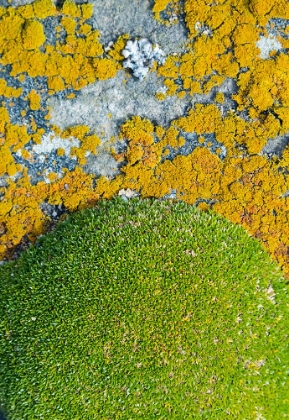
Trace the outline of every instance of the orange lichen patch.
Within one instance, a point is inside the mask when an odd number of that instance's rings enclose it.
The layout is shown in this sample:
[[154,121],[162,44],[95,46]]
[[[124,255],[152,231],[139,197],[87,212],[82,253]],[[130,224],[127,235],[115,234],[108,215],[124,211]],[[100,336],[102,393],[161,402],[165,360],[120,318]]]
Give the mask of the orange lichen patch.
[[6,13],[6,8],[2,6],[0,6],[0,17]]
[[0,23],[0,53],[3,53],[4,49],[6,49],[8,43],[8,47],[14,44],[9,44],[9,41],[14,40],[18,38],[19,40],[19,34],[21,34],[22,27],[25,21],[21,16],[19,16],[13,8],[7,8],[4,16],[3,14]]
[[41,98],[40,96],[35,90],[31,90],[27,96],[29,100],[30,104],[30,109],[34,110],[38,110],[40,108],[41,104]]
[[156,98],[160,101],[164,100],[166,97],[166,95],[165,94],[161,92],[157,92],[155,95]]
[[[39,183],[39,187],[47,201],[52,204],[58,204],[63,203],[69,211],[74,211],[85,207],[94,200],[98,200],[99,196],[93,189],[93,176],[85,174],[78,166],[74,171],[70,172],[67,169],[64,177],[54,183],[48,184]],[[38,187],[35,187],[34,194],[37,194]]]
[[172,147],[173,148],[177,148],[182,146],[185,142],[185,140],[184,139],[179,137],[179,132],[174,126],[170,126],[166,131],[165,135],[163,139],[163,143]]
[[66,15],[76,18],[80,18],[82,16],[81,9],[71,0],[65,0],[62,7],[62,12]]
[[[25,234],[28,234],[30,240],[34,239],[39,235],[44,232],[44,223],[46,218],[39,208],[38,202],[31,193],[31,185],[24,170],[24,177],[16,183],[10,180],[8,185],[5,189],[4,199],[0,203],[0,214],[2,214],[3,223],[5,224],[6,232],[0,239],[0,246],[3,251],[7,251],[17,245]],[[22,210],[25,206],[25,212]]]
[[44,32],[44,30],[42,24],[38,21],[34,19],[30,19],[25,21],[25,23],[23,27],[21,35],[22,35],[23,47],[28,50],[33,50],[37,49],[45,42],[46,38]]
[[42,136],[45,132],[45,129],[39,128],[41,129],[37,129],[35,133],[31,135],[31,139],[37,144],[40,144],[41,142]]
[[77,32],[80,34],[85,35],[92,31],[92,26],[88,24],[83,24]]
[[201,210],[206,212],[207,211],[210,209],[210,205],[205,202],[201,202],[198,204],[198,208]]
[[[101,141],[97,135],[93,133],[91,135],[91,129],[87,126],[83,125],[74,126],[70,127],[63,131],[58,133],[60,137],[65,138],[69,138],[73,137],[78,139],[81,143],[80,147],[72,147],[70,152],[71,157],[76,156],[79,164],[83,165],[86,163],[86,159],[87,153],[91,153],[96,154],[96,148],[100,145]],[[58,149],[58,155],[62,156],[61,155],[63,149]]]
[[224,94],[222,92],[218,92],[218,94],[217,92],[215,98],[216,102],[217,102],[221,104],[224,102],[225,98]]
[[169,55],[166,59],[165,63],[162,65],[158,67],[158,74],[165,77],[177,78],[179,73],[179,58],[171,55]]

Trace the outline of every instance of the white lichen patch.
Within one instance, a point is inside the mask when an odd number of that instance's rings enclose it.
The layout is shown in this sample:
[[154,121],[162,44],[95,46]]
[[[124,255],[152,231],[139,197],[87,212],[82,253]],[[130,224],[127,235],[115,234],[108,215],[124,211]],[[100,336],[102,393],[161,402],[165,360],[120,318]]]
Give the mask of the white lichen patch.
[[118,193],[118,195],[122,197],[124,199],[129,199],[133,197],[137,197],[139,194],[138,192],[129,188],[125,189],[121,189]]
[[264,290],[264,291],[267,299],[271,301],[274,305],[276,303],[275,300],[275,293],[273,288],[271,284]]
[[117,138],[119,131],[120,125],[132,115],[138,115],[149,119],[153,118],[157,124],[165,126],[172,120],[183,114],[190,102],[189,98],[179,98],[175,95],[166,97],[163,101],[159,101],[155,96],[156,92],[165,91],[162,78],[158,76],[156,72],[150,72],[144,80],[140,84],[127,75],[124,70],[120,70],[114,78],[96,82],[84,88],[79,92],[79,96],[73,99],[61,99],[53,98],[49,99],[49,105],[51,108],[51,123],[56,125],[62,129],[70,126],[86,124],[93,129],[100,138],[103,146],[113,137]]
[[37,155],[44,156],[60,148],[64,150],[66,155],[69,155],[72,147],[80,147],[80,141],[73,137],[66,138],[62,138],[56,135],[52,132],[50,132],[44,135],[43,135],[41,144],[37,144],[32,147],[32,152],[36,153]]
[[123,62],[123,67],[131,69],[134,77],[142,81],[148,74],[150,68],[153,68],[155,61],[159,64],[164,64],[165,60],[165,53],[160,48],[157,43],[154,47],[146,38],[142,38],[134,41],[129,40],[127,43],[125,48],[122,52],[122,55],[126,58]]
[[265,59],[269,58],[270,52],[273,51],[277,51],[281,49],[282,47],[281,43],[272,35],[268,36],[270,37],[260,36],[260,38],[256,43],[257,48],[259,48],[260,52],[260,58]]
[[209,36],[213,35],[212,34],[212,30],[206,25],[205,25],[198,21],[199,22],[196,22],[195,26],[195,30],[199,32],[199,34],[203,34]]

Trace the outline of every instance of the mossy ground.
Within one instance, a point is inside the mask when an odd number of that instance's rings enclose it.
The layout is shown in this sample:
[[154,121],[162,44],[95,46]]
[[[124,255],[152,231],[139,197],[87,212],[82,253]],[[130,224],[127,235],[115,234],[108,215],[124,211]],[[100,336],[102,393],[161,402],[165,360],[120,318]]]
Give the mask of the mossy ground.
[[119,198],[100,202],[97,207],[76,213],[58,225],[55,231],[39,239],[37,243],[17,260],[0,267],[0,384],[0,404],[6,412],[8,420],[52,419],[56,420],[135,419],[282,419],[288,416],[289,393],[288,386],[289,353],[288,348],[288,289],[278,267],[254,238],[248,236],[244,230],[210,211],[203,212],[183,202],[132,199],[126,202]]

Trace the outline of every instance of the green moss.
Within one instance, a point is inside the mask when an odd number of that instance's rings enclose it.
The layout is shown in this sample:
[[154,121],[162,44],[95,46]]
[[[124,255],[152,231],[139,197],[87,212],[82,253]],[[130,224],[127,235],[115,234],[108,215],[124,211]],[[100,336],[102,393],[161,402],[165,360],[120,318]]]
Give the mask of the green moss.
[[100,202],[97,208],[76,213],[58,226],[54,232],[43,237],[16,261],[0,267],[0,291],[2,304],[0,308],[0,402],[9,420],[30,419],[151,419],[157,417],[163,419],[251,419],[262,418],[278,420],[285,417],[288,410],[288,290],[277,266],[270,259],[255,239],[249,237],[240,226],[236,226],[209,211],[205,213],[183,203],[132,199],[128,202],[116,199]]

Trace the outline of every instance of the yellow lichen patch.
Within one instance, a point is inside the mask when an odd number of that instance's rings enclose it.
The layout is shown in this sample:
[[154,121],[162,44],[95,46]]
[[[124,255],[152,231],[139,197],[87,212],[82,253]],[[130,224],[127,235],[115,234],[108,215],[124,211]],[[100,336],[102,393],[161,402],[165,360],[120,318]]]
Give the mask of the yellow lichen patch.
[[28,150],[24,149],[22,149],[21,152],[22,157],[27,160],[28,159],[32,156],[31,155]]
[[7,82],[3,79],[0,79],[0,95],[1,95],[7,98],[18,97],[20,96],[22,92],[22,88],[15,88],[7,86]]
[[85,35],[92,31],[92,26],[88,24],[83,24],[77,32],[80,34]]
[[95,68],[95,72],[96,76],[99,80],[106,80],[106,79],[115,77],[115,76],[117,72],[120,68],[119,64],[115,61],[111,59],[105,58],[101,59],[94,59],[93,62]]
[[5,145],[8,147],[13,148],[11,149],[14,153],[15,152],[25,146],[26,142],[27,144],[30,139],[30,135],[27,132],[27,130],[25,126],[13,125],[9,123],[6,123],[5,128]]
[[76,167],[75,171],[69,172],[67,169],[64,177],[54,183],[43,185],[42,183],[41,187],[48,202],[52,204],[59,204],[62,202],[68,210],[73,211],[83,208],[92,203],[92,200],[97,200],[99,196],[93,189],[93,177],[84,173],[80,168]]
[[101,142],[100,138],[96,135],[95,134],[93,135],[88,135],[82,138],[81,141],[81,145],[84,150],[90,152],[94,154],[96,153],[96,149],[101,143]]
[[86,162],[85,154],[86,154],[85,150],[82,149],[77,147],[72,147],[71,150],[70,156],[73,157],[77,157],[78,162],[80,165],[84,165]]
[[63,27],[67,33],[68,34],[74,34],[77,24],[77,23],[73,17],[63,17],[61,21],[61,23]]
[[165,63],[162,65],[158,67],[158,74],[161,76],[175,78],[177,78],[179,73],[179,58],[171,55],[169,55],[166,59]]
[[161,92],[157,92],[155,95],[156,98],[160,101],[164,100],[166,97],[166,95],[165,94]]
[[62,12],[66,15],[70,16],[74,18],[78,18],[82,17],[82,13],[81,8],[76,5],[72,0],[65,0],[62,7]]
[[65,85],[63,79],[59,76],[52,76],[47,78],[47,84],[48,88],[50,91],[49,93],[53,94],[55,92],[61,91],[65,89]]
[[121,128],[121,135],[131,142],[136,144],[140,144],[143,146],[147,146],[152,145],[154,141],[153,137],[154,127],[152,123],[148,119],[143,119],[139,116],[135,116],[123,124]]
[[[4,107],[0,107],[0,136],[3,132],[4,135],[4,130],[6,123],[8,123],[10,120],[8,111]],[[1,143],[1,138],[0,140],[0,145]]]
[[62,148],[58,148],[57,151],[57,155],[60,156],[64,156],[65,154],[65,150]]
[[218,92],[215,97],[216,102],[219,103],[223,103],[225,99],[224,94],[220,92]]
[[42,24],[38,21],[34,19],[30,19],[25,22],[21,35],[22,35],[23,47],[28,50],[33,50],[37,49],[45,42],[46,38],[44,32],[44,30]]
[[9,44],[9,41],[17,39],[19,40],[19,34],[21,34],[22,27],[25,21],[22,17],[17,14],[12,8],[9,8],[8,14],[6,8],[6,14],[1,17],[0,24],[0,54],[6,49],[10,47],[8,46],[14,44]]
[[3,175],[7,173],[9,175],[13,176],[17,171],[16,172],[16,167],[14,161],[14,159],[8,146],[4,144],[0,146],[0,175]]
[[170,126],[166,131],[165,135],[163,139],[163,143],[172,147],[173,148],[177,148],[181,146],[180,142],[178,138],[179,132],[174,126]]
[[86,3],[88,4],[83,4],[80,6],[82,17],[82,18],[86,20],[92,17],[93,13],[93,5],[90,3]]
[[31,135],[31,139],[37,144],[41,144],[41,140],[44,133],[45,133],[45,129],[41,128],[39,129],[37,129],[35,133]]
[[119,36],[117,40],[113,45],[109,51],[108,54],[115,60],[120,61],[124,60],[124,56],[121,54],[123,49],[124,49],[126,44],[129,39],[130,38],[128,34],[124,34],[120,36]]
[[40,19],[44,19],[50,16],[54,16],[55,15],[57,10],[52,0],[35,0],[33,3],[33,7],[35,15],[35,17]]
[[51,182],[55,181],[58,177],[57,173],[53,172],[50,172],[47,176],[47,177]]
[[195,132],[198,134],[214,132],[219,125],[220,125],[222,120],[220,112],[215,105],[206,105],[196,104],[195,109],[191,109],[187,117],[183,117],[179,118],[176,122],[176,126],[187,132]]
[[78,140],[82,140],[86,134],[90,131],[90,128],[87,126],[83,125],[79,125],[77,126],[72,126],[68,128],[62,132],[61,137],[65,138],[74,137],[80,139]]
[[31,90],[27,96],[29,100],[30,104],[31,111],[32,110],[38,110],[40,108],[41,104],[41,98],[40,96],[35,90]]
[[171,19],[172,23],[176,18],[177,16],[180,12],[180,4],[179,0],[154,0],[154,2],[153,11],[157,20],[165,24],[169,23],[165,20],[161,19],[160,14],[164,11],[169,8],[169,13],[172,20]]

